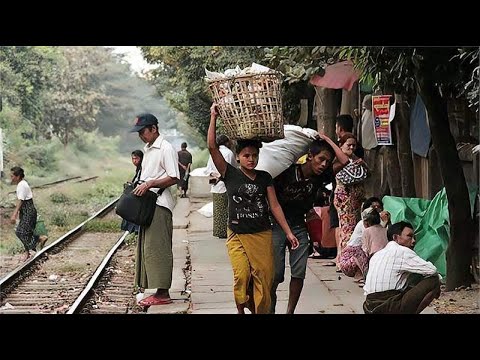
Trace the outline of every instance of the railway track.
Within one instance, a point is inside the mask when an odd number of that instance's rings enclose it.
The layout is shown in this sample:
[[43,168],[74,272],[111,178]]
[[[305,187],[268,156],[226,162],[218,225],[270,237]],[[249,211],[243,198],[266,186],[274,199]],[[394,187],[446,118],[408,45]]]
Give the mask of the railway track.
[[31,259],[0,280],[0,313],[96,313],[100,312],[117,313],[138,312],[143,310],[135,306],[135,298],[133,294],[134,256],[133,246],[123,246],[127,233],[98,233],[86,231],[86,225],[91,221],[112,213],[117,198],[97,213],[39,252]]
[[[81,176],[74,176],[76,177],[71,177],[47,183],[35,186],[32,186],[31,189],[39,189],[57,185],[66,182],[74,180],[77,180],[73,182],[75,183],[85,182],[88,181],[93,180],[98,178],[98,176],[89,177],[85,178],[81,178]],[[11,191],[6,194],[8,195],[15,194],[15,191]]]
[[[0,202],[0,225],[3,231],[14,233],[14,228],[10,223],[9,219],[15,205],[16,197],[14,197],[15,191],[5,193],[6,195]],[[21,262],[21,254],[9,254],[3,251],[0,255],[0,280],[7,274],[18,267]],[[38,189],[45,189],[64,184],[64,183],[69,182],[74,184],[81,183],[97,179],[99,176],[92,176],[83,178],[80,176],[75,176],[32,187]],[[10,201],[5,199],[10,196]],[[61,235],[57,233],[55,237]],[[85,211],[91,211],[90,209]]]

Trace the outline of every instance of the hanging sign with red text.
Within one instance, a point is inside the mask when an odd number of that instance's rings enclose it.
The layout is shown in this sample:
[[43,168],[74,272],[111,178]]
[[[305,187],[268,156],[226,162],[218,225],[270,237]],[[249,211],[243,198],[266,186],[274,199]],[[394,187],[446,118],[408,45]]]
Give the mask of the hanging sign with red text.
[[380,95],[376,96],[372,96],[372,101],[373,117],[375,133],[378,145],[392,145],[392,137],[390,123],[390,95]]

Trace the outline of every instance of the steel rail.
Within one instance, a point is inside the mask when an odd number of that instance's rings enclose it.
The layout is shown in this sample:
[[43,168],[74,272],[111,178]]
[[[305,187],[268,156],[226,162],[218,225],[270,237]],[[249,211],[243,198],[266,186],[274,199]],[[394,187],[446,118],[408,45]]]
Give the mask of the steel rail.
[[45,247],[39,251],[31,258],[20,267],[13,270],[0,280],[0,289],[9,285],[14,281],[19,278],[20,275],[35,264],[38,258],[45,252],[58,246],[65,241],[68,240],[83,230],[84,226],[90,221],[96,218],[101,217],[107,213],[112,210],[119,198],[116,198],[109,203],[103,208],[86,220],[65,234],[49,245]]
[[77,313],[81,310],[91,291],[100,278],[104,272],[106,267],[109,263],[111,259],[116,252],[119,247],[123,244],[124,240],[129,233],[130,232],[126,231],[125,232],[114,245],[97,268],[95,272],[92,276],[82,292],[70,307],[66,314],[72,314]]

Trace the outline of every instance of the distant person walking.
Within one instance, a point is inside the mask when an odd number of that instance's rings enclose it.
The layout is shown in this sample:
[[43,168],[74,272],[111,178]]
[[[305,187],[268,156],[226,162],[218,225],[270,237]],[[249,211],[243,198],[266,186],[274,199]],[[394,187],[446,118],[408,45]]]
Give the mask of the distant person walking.
[[[131,154],[131,160],[133,164],[136,168],[136,171],[134,176],[131,182],[134,184],[140,180],[141,166],[141,165],[143,158],[143,152],[140,150],[134,150]],[[135,232],[135,234],[138,234],[139,230],[139,225],[134,224],[127,221],[127,220],[123,219],[121,225],[121,230],[128,231],[131,233]]]
[[183,142],[181,145],[181,149],[178,153],[178,163],[180,175],[180,179],[178,183],[178,187],[181,191],[180,198],[185,198],[187,190],[188,190],[189,174],[192,163],[192,157],[191,153],[187,149],[187,143]]
[[159,132],[157,119],[153,114],[145,113],[137,116],[134,127],[129,132],[138,132],[140,138],[145,144],[140,183],[133,191],[134,195],[142,196],[147,190],[158,194],[155,211],[152,223],[148,226],[141,227],[137,243],[135,284],[140,288],[147,289],[156,289],[156,293],[139,301],[139,305],[146,306],[168,304],[172,302],[169,292],[172,283],[173,261],[172,243],[173,229],[172,212],[175,204],[171,192],[164,190],[178,182],[179,176],[177,153],[173,147]]
[[[212,176],[211,185],[211,192],[213,196],[213,236],[221,238],[227,238],[228,208],[228,197],[226,188],[220,174],[215,166],[211,155],[210,154],[207,164],[207,173]],[[216,139],[216,143],[222,155],[227,163],[237,168],[237,164],[235,155],[231,149],[231,143],[229,138],[223,134],[219,134]]]
[[38,243],[40,250],[48,239],[47,235],[37,236],[34,235],[34,231],[37,221],[37,211],[34,205],[33,198],[33,194],[29,185],[24,178],[25,177],[24,170],[20,167],[16,166],[11,169],[11,180],[12,184],[17,185],[16,190],[17,202],[13,213],[10,219],[12,224],[15,224],[18,217],[20,219],[15,231],[16,235],[24,245],[25,251],[22,261],[26,261],[31,255],[29,250],[33,250],[34,252]]

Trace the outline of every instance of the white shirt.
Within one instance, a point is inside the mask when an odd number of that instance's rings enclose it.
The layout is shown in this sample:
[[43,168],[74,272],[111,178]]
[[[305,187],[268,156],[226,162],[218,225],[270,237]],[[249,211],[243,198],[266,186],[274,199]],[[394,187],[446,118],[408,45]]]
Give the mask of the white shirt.
[[374,118],[373,114],[371,110],[366,109],[362,115],[361,124],[362,122],[362,139],[361,143],[364,149],[367,150],[371,149],[377,146],[378,144],[376,136],[374,122]]
[[421,258],[412,250],[393,241],[389,241],[383,249],[375,253],[371,258],[369,264],[369,268],[364,288],[364,295],[390,290],[402,290],[405,288],[409,274],[414,273],[420,274],[424,276],[429,276],[437,274],[437,268],[430,262],[426,261]]
[[349,241],[347,242],[347,246],[360,246],[362,245],[362,241],[363,233],[365,229],[363,222],[363,220],[360,220],[355,227],[355,228],[351,236]]
[[22,179],[17,185],[16,192],[17,198],[20,200],[28,200],[33,198],[33,194],[26,180]]
[[[141,180],[146,181],[154,179],[161,179],[169,177],[180,179],[178,164],[178,156],[177,152],[169,142],[165,140],[163,136],[159,135],[158,137],[150,147],[147,143],[144,147],[144,156],[142,162]],[[162,194],[157,199],[157,205],[162,206],[173,212],[173,210],[175,203],[171,193],[168,189],[165,189]],[[156,188],[152,188],[148,190],[156,192],[160,189]]]
[[[235,155],[229,148],[224,145],[220,145],[219,149],[226,162],[230,164],[236,168],[237,167],[237,163]],[[214,164],[211,154],[207,163],[207,170],[208,175],[215,176],[220,176],[218,171]],[[217,184],[212,185],[210,192],[213,193],[225,193],[226,189],[225,185],[223,181],[218,181]]]

